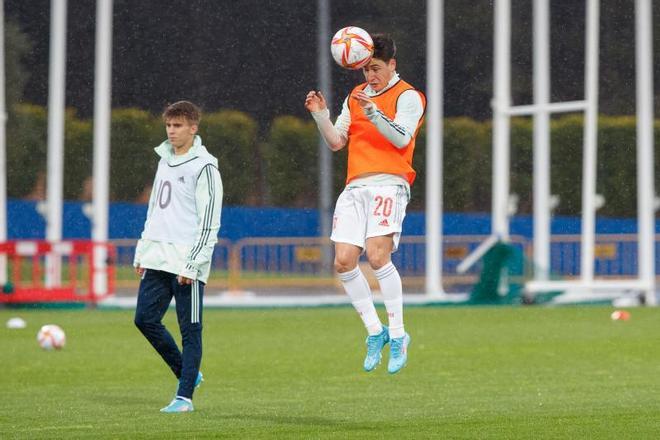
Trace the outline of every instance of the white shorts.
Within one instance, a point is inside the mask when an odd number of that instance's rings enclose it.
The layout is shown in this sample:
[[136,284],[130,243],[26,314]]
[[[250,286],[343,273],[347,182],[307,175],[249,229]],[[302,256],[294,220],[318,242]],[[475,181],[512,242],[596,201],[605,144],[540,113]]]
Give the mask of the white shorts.
[[398,248],[406,208],[409,198],[406,188],[402,185],[389,185],[387,186],[370,186],[345,188],[338,198],[334,213],[331,240],[336,243],[338,242],[352,244],[363,249],[368,238],[393,234],[394,246],[393,252]]

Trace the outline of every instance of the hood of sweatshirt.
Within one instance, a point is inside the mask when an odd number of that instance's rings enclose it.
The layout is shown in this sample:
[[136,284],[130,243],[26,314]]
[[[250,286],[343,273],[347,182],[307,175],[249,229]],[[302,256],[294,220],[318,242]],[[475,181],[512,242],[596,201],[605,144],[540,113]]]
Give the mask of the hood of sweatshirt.
[[193,144],[189,151],[185,154],[181,155],[175,155],[174,150],[169,140],[166,140],[153,150],[170,165],[174,166],[183,163],[200,156],[210,156],[213,160],[214,165],[218,167],[217,159],[211,155],[203,144],[200,136],[195,134]]

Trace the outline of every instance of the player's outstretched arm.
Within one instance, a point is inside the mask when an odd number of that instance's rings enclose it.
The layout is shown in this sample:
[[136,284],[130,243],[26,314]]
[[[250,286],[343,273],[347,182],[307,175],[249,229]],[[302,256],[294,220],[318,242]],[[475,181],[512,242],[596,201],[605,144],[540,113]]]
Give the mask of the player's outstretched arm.
[[[305,107],[311,114],[317,124],[320,133],[324,140],[331,150],[336,151],[340,150],[346,145],[347,139],[346,133],[340,132],[335,125],[331,122],[326,100],[320,91],[310,91],[307,95],[305,102]],[[342,119],[343,111],[339,119]]]

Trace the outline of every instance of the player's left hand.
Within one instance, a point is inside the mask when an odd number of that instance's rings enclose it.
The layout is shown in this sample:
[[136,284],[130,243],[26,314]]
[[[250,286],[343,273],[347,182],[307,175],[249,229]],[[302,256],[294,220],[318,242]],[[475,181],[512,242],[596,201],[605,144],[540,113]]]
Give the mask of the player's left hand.
[[188,285],[192,284],[193,280],[189,278],[179,275],[178,274],[177,279],[179,285]]
[[375,105],[371,98],[363,91],[359,90],[361,91],[357,91],[351,95],[352,98],[357,100],[359,105],[364,109],[371,109]]

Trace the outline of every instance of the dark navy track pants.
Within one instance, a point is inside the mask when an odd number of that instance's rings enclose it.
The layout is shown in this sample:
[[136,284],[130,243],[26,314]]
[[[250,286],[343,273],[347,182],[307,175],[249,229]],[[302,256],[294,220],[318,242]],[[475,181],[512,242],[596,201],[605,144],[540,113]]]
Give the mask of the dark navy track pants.
[[[146,269],[140,284],[135,317],[135,324],[167,364],[179,380],[179,387],[176,395],[192,399],[194,384],[198,374],[202,355],[202,311],[204,283],[195,280],[191,285],[179,285],[175,274],[158,270]],[[180,351],[171,334],[162,323],[162,319],[174,296],[176,303],[176,311],[182,339],[182,352]]]

